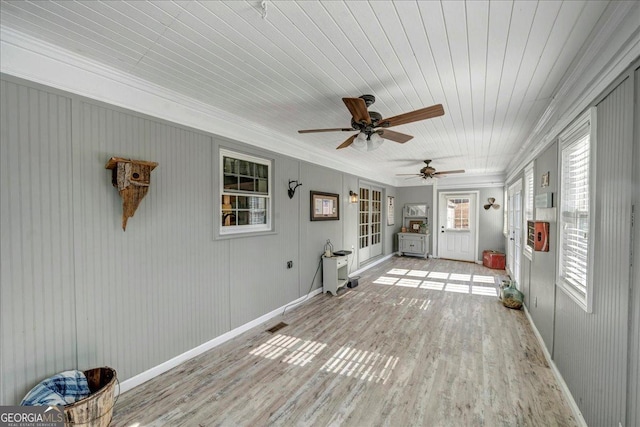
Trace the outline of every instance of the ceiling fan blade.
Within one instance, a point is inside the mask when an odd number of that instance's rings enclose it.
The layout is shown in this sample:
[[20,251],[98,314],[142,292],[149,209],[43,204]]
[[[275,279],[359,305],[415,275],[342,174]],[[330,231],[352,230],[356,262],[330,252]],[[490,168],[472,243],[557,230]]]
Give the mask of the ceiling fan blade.
[[[444,110],[442,104],[438,104],[432,106],[384,119],[383,118],[380,122],[383,127],[388,127],[396,126],[413,122],[432,118],[444,115]],[[384,126],[384,125],[388,123],[388,125]]]
[[433,173],[434,177],[436,175],[441,175],[459,173],[463,173],[466,171],[464,170],[453,170],[449,171],[440,171]]
[[355,129],[351,128],[332,128],[328,129],[316,129],[298,130],[298,133],[309,133],[324,132],[345,131],[355,131]]
[[396,176],[422,176],[422,174],[396,174]]
[[350,112],[355,122],[359,123],[363,122],[367,124],[371,124],[371,119],[364,99],[360,98],[341,98]]
[[351,136],[335,149],[340,149],[345,148],[351,145],[357,136],[359,134],[356,134]]
[[413,136],[393,131],[387,129],[383,129],[378,131],[378,132],[382,138],[389,140],[400,143],[404,143],[412,139],[414,137]]

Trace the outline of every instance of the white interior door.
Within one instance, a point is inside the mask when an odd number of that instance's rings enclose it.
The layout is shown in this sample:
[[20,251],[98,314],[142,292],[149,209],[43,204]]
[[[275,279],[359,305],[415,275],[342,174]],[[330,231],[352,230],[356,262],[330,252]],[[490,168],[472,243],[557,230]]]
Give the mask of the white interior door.
[[359,192],[359,224],[358,228],[359,232],[358,238],[359,242],[359,249],[358,258],[361,262],[382,254],[381,232],[382,214],[382,189],[365,185],[361,185]]
[[521,270],[520,263],[522,251],[522,196],[522,184],[519,180],[509,188],[508,195],[508,235],[509,239],[508,244],[507,267],[512,278],[520,288],[520,272]]
[[476,259],[476,237],[477,197],[476,193],[441,193],[439,198],[438,245],[438,253],[439,257],[464,261],[470,261],[474,262]]

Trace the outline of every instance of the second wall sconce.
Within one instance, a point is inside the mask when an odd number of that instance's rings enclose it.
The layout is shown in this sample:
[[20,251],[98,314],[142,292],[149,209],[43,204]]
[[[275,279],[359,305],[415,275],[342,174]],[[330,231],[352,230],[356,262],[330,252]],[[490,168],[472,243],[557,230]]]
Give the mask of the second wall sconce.
[[358,194],[350,190],[349,193],[349,199],[350,203],[357,203],[358,201]]
[[[299,183],[298,180],[289,180],[289,184],[288,193],[289,198],[292,199],[295,194],[296,189],[303,184],[301,183]],[[293,186],[292,188],[292,184],[296,184]]]

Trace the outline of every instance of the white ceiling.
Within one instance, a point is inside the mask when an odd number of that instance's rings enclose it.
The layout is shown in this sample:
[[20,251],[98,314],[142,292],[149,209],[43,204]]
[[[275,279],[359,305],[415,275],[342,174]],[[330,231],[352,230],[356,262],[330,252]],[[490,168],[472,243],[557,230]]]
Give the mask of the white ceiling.
[[[585,47],[615,6],[603,1],[369,1],[267,1],[265,13],[260,1],[56,1],[1,1],[1,27],[37,38],[249,121],[249,126],[267,130],[289,144],[296,144],[320,158],[331,159],[372,171],[385,183],[399,173],[417,173],[423,159],[434,159],[432,164],[437,170],[466,169],[468,177],[505,173],[518,155],[560,87],[585,52]],[[378,150],[364,153],[351,149],[335,150],[351,133],[337,132],[298,135],[297,129],[350,127],[350,115],[340,98],[372,94],[378,99],[370,109],[387,117],[439,103],[444,105],[446,116],[392,128],[415,137],[404,145],[388,141]],[[419,180],[398,179],[397,185],[418,184]]]

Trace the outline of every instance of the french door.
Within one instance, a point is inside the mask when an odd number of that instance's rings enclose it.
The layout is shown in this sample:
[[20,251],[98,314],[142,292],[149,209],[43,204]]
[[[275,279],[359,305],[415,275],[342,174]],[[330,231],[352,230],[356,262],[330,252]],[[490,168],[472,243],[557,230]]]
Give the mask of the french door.
[[522,182],[519,180],[508,189],[508,234],[509,238],[508,245],[507,266],[511,275],[513,280],[516,282],[519,290],[521,286],[520,275],[521,268],[522,240],[523,233],[522,232]]
[[382,189],[365,185],[361,185],[359,191],[359,199],[358,250],[359,250],[358,257],[359,261],[362,262],[382,254],[381,230],[382,216]]

